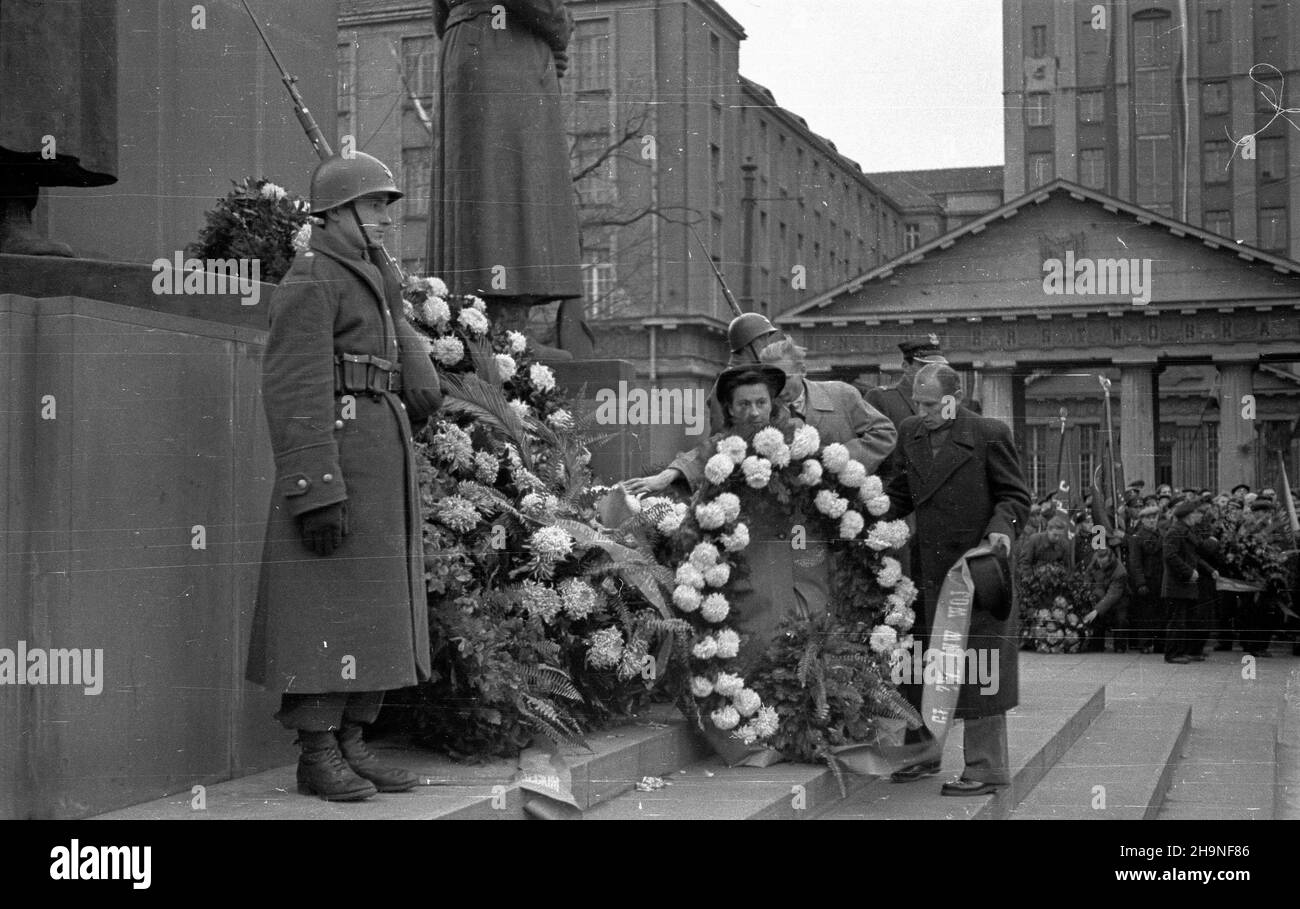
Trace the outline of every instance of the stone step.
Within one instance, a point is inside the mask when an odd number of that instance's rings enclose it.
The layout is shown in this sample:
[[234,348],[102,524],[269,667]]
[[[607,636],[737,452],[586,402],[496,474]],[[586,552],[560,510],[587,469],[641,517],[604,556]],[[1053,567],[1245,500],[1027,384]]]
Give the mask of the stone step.
[[999,819],[1007,817],[1012,808],[1026,797],[1105,708],[1105,686],[1055,684],[1049,689],[1025,683],[1027,674],[1022,674],[1020,706],[1007,713],[1008,743],[1012,772],[1012,784],[994,795],[971,797],[942,797],[941,784],[959,776],[963,768],[961,724],[947,739],[940,774],[909,783],[892,783],[885,779],[875,780],[845,800],[829,806],[820,818],[830,820],[878,820]]
[[1154,818],[1172,778],[1174,762],[1191,729],[1191,704],[1123,701],[1109,705],[1009,815],[1014,820],[1061,819],[1087,820],[1110,819],[1144,820]]
[[1278,740],[1278,726],[1265,722],[1221,722],[1210,728],[1194,726],[1171,770],[1171,784],[1155,817],[1161,820],[1271,820],[1276,818],[1275,798],[1278,788],[1281,751]]
[[[96,816],[102,819],[522,819],[528,816],[524,806],[536,798],[513,782],[519,764],[514,760],[497,760],[475,765],[459,764],[442,754],[394,741],[372,743],[372,749],[386,763],[416,772],[423,783],[411,792],[379,795],[356,803],[332,803],[296,794],[295,764],[208,786],[203,793],[204,808],[195,807],[196,794],[188,791]],[[644,776],[667,776],[706,753],[704,743],[690,731],[681,715],[669,705],[655,705],[627,724],[591,734],[587,740],[592,750],[561,749],[572,776],[572,793],[583,811],[633,789]]]

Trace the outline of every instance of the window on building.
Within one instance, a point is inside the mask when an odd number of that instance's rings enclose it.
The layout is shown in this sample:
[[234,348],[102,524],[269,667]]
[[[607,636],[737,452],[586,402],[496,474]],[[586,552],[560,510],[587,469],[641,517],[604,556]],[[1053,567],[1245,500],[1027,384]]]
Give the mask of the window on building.
[[1203,224],[1206,230],[1225,237],[1232,237],[1232,213],[1228,210],[1209,210],[1204,213]]
[[610,19],[598,19],[578,20],[575,24],[570,51],[571,69],[561,83],[570,83],[577,92],[612,91],[612,84],[610,62]]
[[721,210],[724,206],[724,192],[725,172],[723,162],[723,142],[724,128],[723,113],[721,105],[715,102],[710,107],[710,131],[709,138],[710,146],[711,176],[713,184],[713,209]]
[[1047,29],[1046,25],[1036,25],[1031,27],[1031,57],[1040,58],[1047,55]]
[[1262,69],[1255,74],[1255,83],[1251,86],[1255,99],[1255,110],[1263,112],[1272,112],[1283,105],[1282,93],[1284,88],[1282,79],[1270,70]]
[[1099,123],[1103,121],[1105,113],[1105,102],[1104,93],[1098,90],[1080,91],[1078,96],[1078,111],[1080,123]]
[[1232,156],[1233,144],[1227,141],[1212,140],[1203,143],[1203,179],[1205,183],[1220,183],[1227,182],[1230,178],[1228,167]]
[[615,155],[608,154],[611,139],[608,133],[587,133],[575,136],[574,149],[574,169],[583,175],[577,181],[576,187],[580,205],[611,205],[616,199],[615,167]]
[[1080,150],[1079,182],[1084,186],[1093,189],[1106,190],[1106,162],[1104,149],[1092,148]]
[[[591,251],[592,258],[585,264],[582,270],[584,297],[588,304],[587,313],[593,316],[612,315],[613,297],[616,285],[616,274],[614,264],[598,257],[602,254],[597,251]],[[608,257],[607,248],[603,256]]]
[[431,169],[430,150],[428,146],[402,149],[402,166],[403,212],[405,217],[427,217],[429,210],[429,204]]
[[1171,204],[1173,195],[1170,141],[1168,137],[1143,137],[1138,139],[1135,147],[1137,180],[1137,200],[1140,205],[1151,207]]
[[904,228],[904,249],[909,251],[916,248],[919,244],[920,229],[919,225],[912,223],[907,223]]
[[1051,102],[1052,96],[1048,93],[1031,93],[1026,96],[1026,120],[1028,126],[1050,126],[1052,122],[1052,111]]
[[1207,43],[1219,43],[1222,38],[1222,9],[1207,9],[1205,12],[1205,33]]
[[1280,49],[1279,32],[1279,5],[1272,3],[1259,5],[1255,14],[1255,52],[1257,61],[1281,63],[1276,58]]
[[1037,153],[1027,155],[1028,177],[1031,188],[1043,185],[1051,181],[1054,176],[1054,156],[1050,153]]
[[1202,87],[1202,113],[1209,115],[1229,113],[1230,106],[1228,82],[1222,81],[1204,83]]
[[1135,87],[1135,129],[1137,135],[1166,134],[1170,132],[1172,109],[1172,84],[1169,79],[1169,69],[1163,68],[1141,71],[1136,74]]
[[424,103],[427,99],[431,100],[436,91],[437,63],[437,41],[433,35],[421,35],[402,38],[401,45],[403,72],[406,88]]
[[1174,38],[1170,15],[1166,13],[1143,13],[1133,19],[1132,37],[1134,69],[1133,77],[1134,141],[1133,148],[1137,203],[1163,214],[1171,214],[1174,195],[1173,178],[1173,126],[1172,59]]
[[1133,24],[1133,41],[1134,65],[1140,68],[1166,65],[1170,62],[1174,37],[1171,33],[1171,18],[1168,13],[1152,15],[1143,15],[1139,18],[1135,18]]
[[1280,208],[1260,208],[1259,213],[1259,247],[1266,250],[1283,252],[1287,250],[1289,240],[1288,235],[1287,209]]
[[355,90],[356,64],[355,45],[351,40],[337,44],[336,71],[336,82],[337,92],[336,107],[338,118],[338,136],[355,135]]
[[1266,182],[1286,179],[1286,137],[1279,136],[1259,139],[1257,147],[1258,168],[1257,172],[1259,181]]

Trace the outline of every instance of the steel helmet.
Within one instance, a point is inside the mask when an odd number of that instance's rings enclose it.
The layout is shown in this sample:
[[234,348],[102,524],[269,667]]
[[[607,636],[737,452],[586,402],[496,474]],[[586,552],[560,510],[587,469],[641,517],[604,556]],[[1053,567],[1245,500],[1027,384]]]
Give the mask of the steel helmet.
[[392,173],[381,161],[365,153],[355,152],[352,158],[334,155],[320,162],[311,176],[310,189],[311,212],[318,215],[372,193],[388,193],[390,203],[404,195],[397,187]]
[[777,330],[766,317],[758,313],[744,313],[733,319],[727,329],[728,342],[730,349],[733,353],[739,353],[749,344],[769,334],[775,333]]

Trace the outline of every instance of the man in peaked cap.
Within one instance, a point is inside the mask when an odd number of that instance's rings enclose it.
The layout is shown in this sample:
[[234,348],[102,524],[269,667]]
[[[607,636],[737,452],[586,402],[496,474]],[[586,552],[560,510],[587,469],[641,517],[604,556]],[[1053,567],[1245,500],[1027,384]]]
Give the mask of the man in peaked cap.
[[912,387],[917,371],[928,362],[944,362],[937,336],[931,333],[927,338],[914,339],[902,342],[898,346],[903,355],[903,375],[893,386],[877,387],[868,390],[864,396],[867,402],[890,418],[896,429],[903,420],[917,412],[912,401]]

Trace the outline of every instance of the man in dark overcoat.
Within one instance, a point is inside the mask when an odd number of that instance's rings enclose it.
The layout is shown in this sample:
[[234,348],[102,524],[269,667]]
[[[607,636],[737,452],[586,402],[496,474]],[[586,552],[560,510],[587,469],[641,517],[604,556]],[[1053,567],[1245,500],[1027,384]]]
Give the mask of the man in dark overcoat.
[[[1012,544],[1029,516],[1030,496],[1009,427],[997,420],[980,416],[961,406],[963,395],[959,375],[947,365],[930,363],[917,372],[912,395],[919,414],[905,419],[900,428],[901,468],[888,485],[892,519],[915,513],[918,583],[927,629],[933,627],[938,598],[946,574],[965,552],[985,543],[1009,555]],[[968,652],[994,654],[998,673],[997,691],[988,691],[976,682],[966,682],[961,690],[955,717],[964,720],[965,769],[960,780],[943,785],[944,795],[984,795],[1010,783],[1005,712],[1018,704],[1018,617],[1010,610],[1002,620],[978,607],[972,610],[967,643]],[[938,763],[910,768],[910,778],[939,771]]]
[[404,319],[400,300],[386,298],[381,272],[364,258],[367,231],[380,236],[391,222],[387,206],[400,195],[386,166],[359,152],[350,159],[335,157],[320,163],[312,177],[312,213],[325,223],[313,229],[309,250],[299,253],[273,297],[262,378],[262,396],[270,433],[276,471],[247,669],[247,678],[282,693],[279,721],[299,733],[298,791],[332,800],[357,800],[381,791],[403,791],[419,782],[409,771],[379,766],[361,738],[362,725],[374,721],[386,690],[413,685],[429,676],[430,656],[419,503],[412,443],[412,420],[422,426],[441,404],[438,377],[422,340]]

